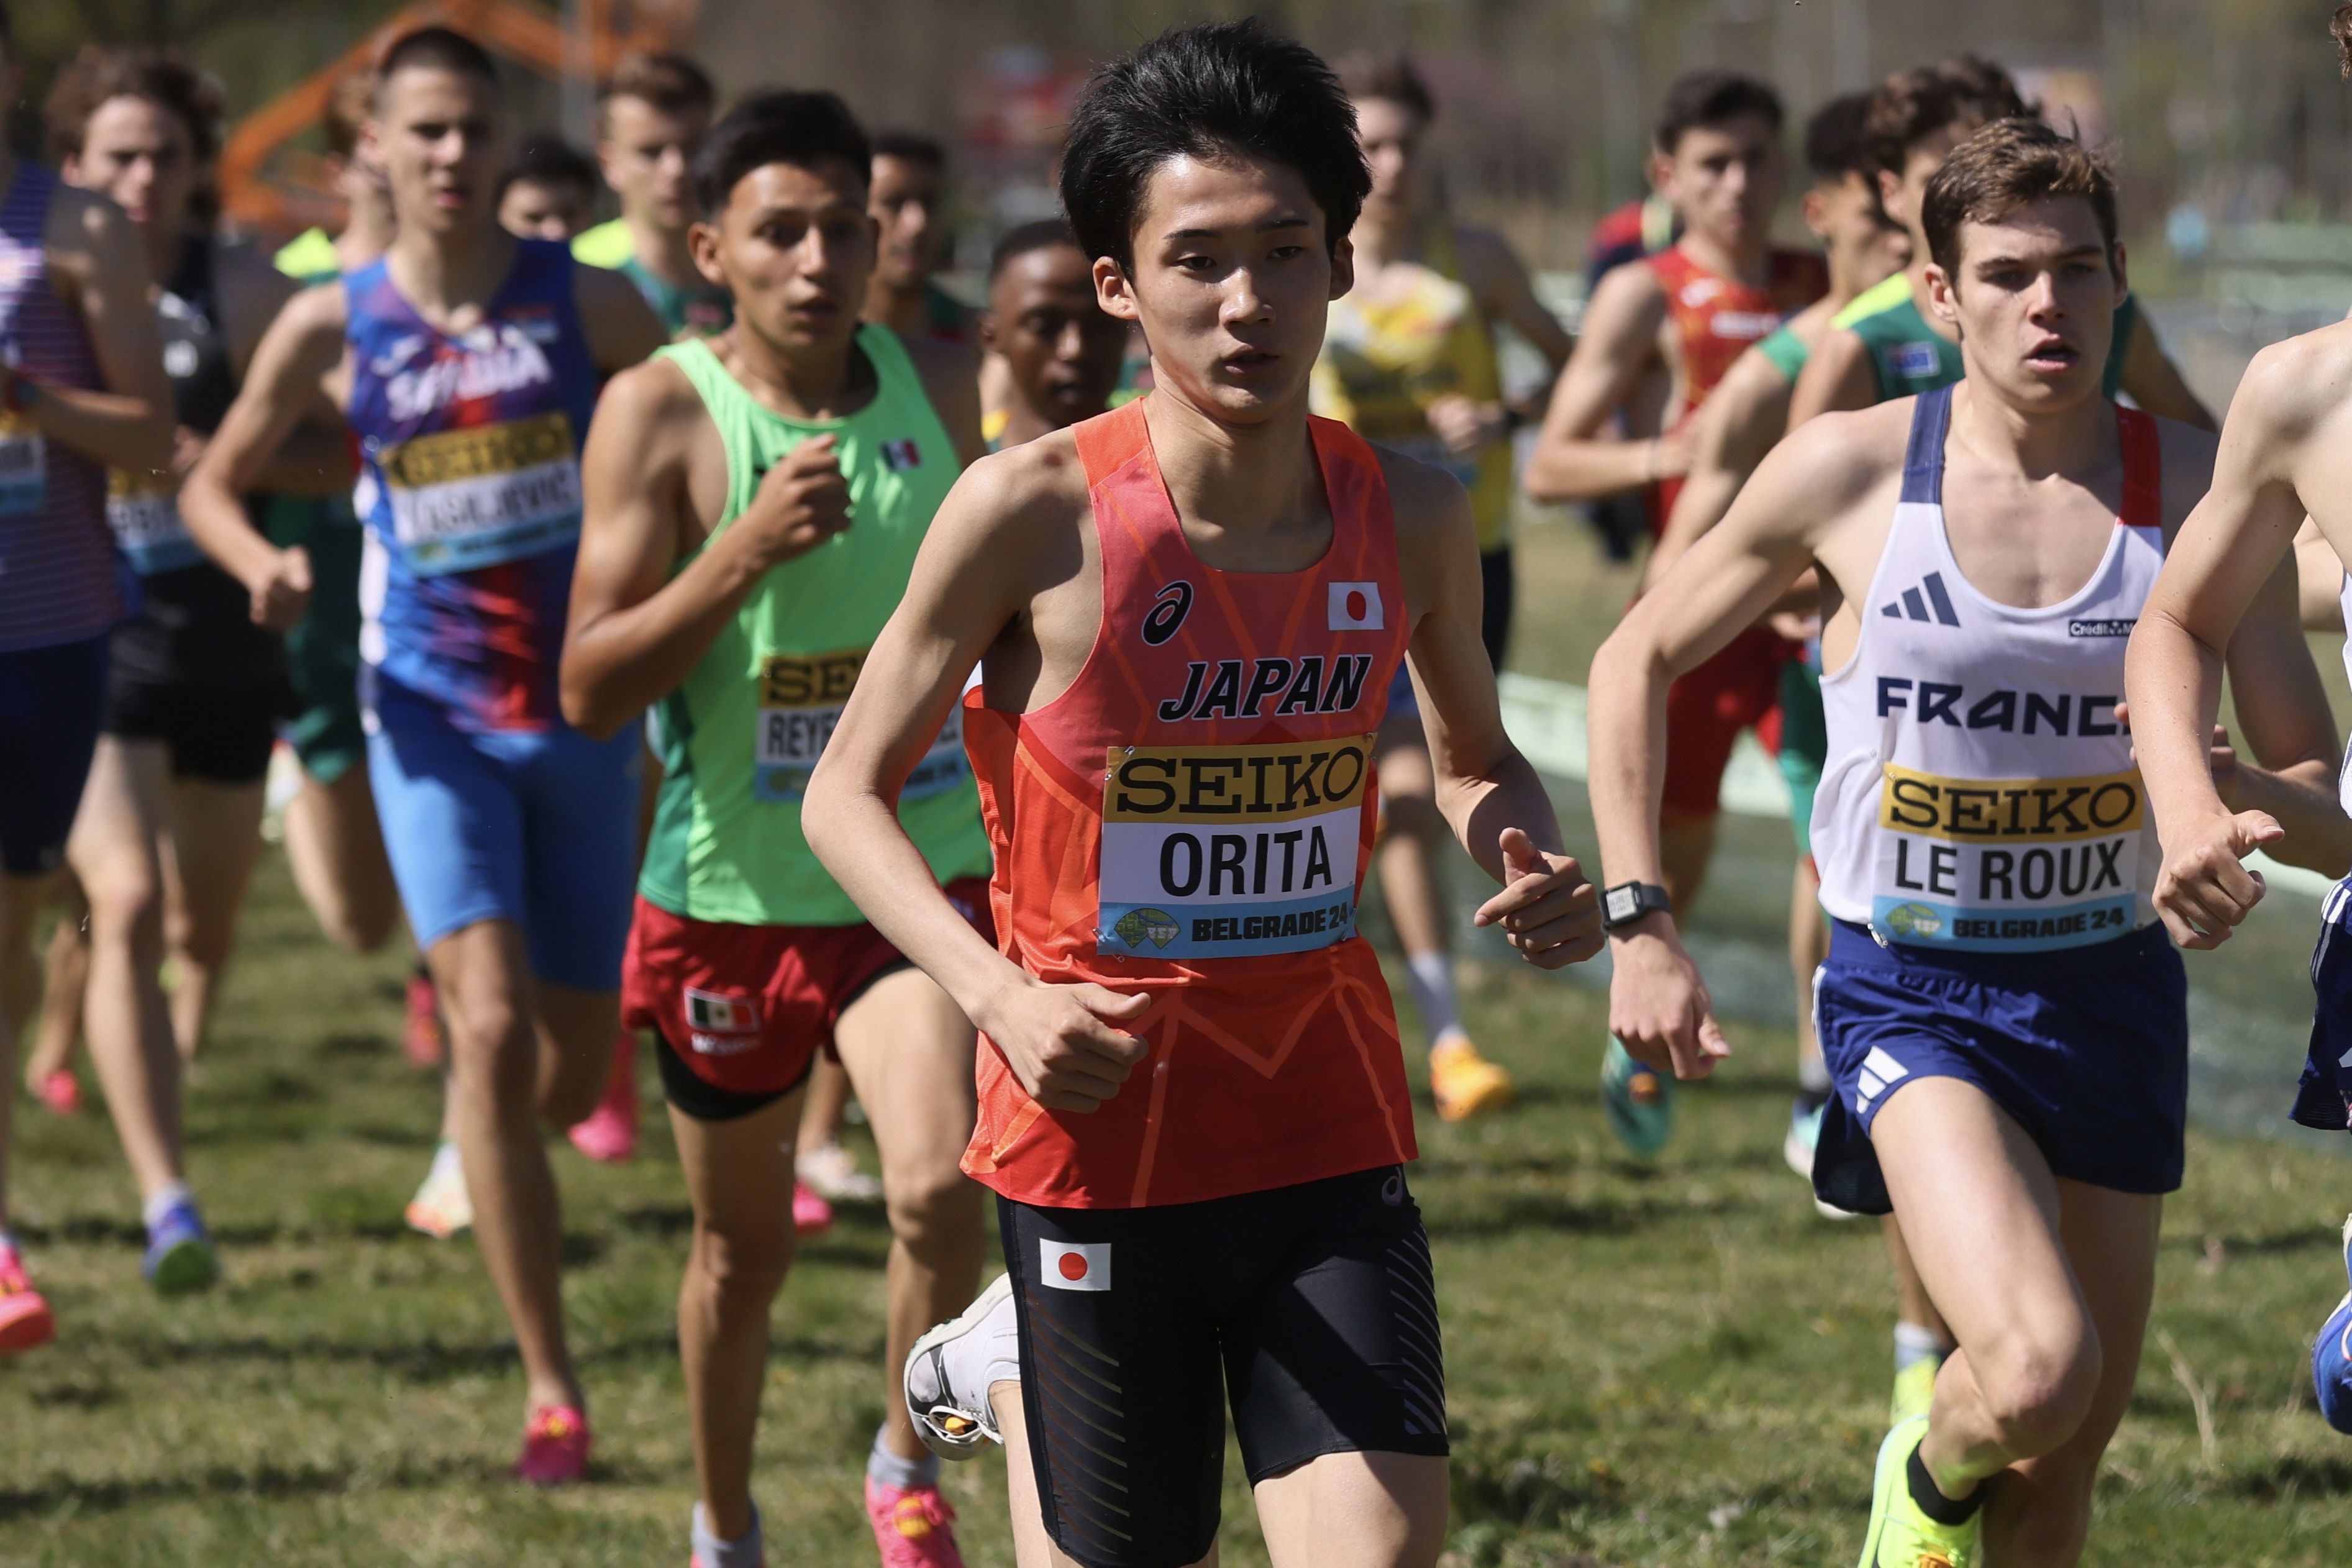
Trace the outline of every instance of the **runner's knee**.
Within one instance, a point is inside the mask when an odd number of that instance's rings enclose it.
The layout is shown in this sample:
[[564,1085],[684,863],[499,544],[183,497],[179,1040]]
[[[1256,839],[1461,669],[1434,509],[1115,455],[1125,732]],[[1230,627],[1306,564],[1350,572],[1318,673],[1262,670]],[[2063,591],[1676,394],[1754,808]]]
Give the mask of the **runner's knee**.
[[163,897],[160,879],[152,863],[137,857],[125,856],[84,876],[83,884],[89,911],[89,929],[93,944],[122,940],[160,950],[163,935]]
[[794,1258],[795,1235],[787,1216],[782,1224],[762,1224],[751,1226],[721,1226],[698,1220],[688,1265],[715,1296],[727,1304],[740,1304],[764,1314],[767,1305],[779,1291]]
[[961,1173],[954,1158],[928,1159],[908,1169],[887,1168],[884,1173],[887,1206],[894,1237],[918,1252],[939,1247],[952,1247],[976,1240],[982,1232],[982,1189]]
[[2076,1333],[2020,1334],[2013,1342],[1996,1346],[1982,1355],[1971,1348],[1969,1362],[2002,1447],[2016,1457],[2038,1457],[2056,1449],[2074,1435],[2091,1408],[2100,1378],[2102,1355],[2095,1337],[2084,1324]]
[[537,1089],[537,1044],[529,1014],[511,995],[487,986],[479,993],[453,999],[444,991],[443,1005],[450,1034],[453,1068],[461,1085],[478,1084],[503,1102],[530,1103]]

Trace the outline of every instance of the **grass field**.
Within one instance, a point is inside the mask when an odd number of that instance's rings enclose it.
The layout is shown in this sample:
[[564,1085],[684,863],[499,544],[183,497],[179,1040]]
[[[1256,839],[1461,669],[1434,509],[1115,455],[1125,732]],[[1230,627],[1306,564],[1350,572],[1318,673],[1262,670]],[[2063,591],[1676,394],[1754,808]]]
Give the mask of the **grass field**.
[[[59,1344],[0,1368],[0,1564],[630,1564],[680,1563],[692,1487],[671,1308],[689,1218],[666,1133],[656,1121],[635,1165],[594,1168],[562,1148],[572,1316],[599,1436],[594,1485],[549,1497],[502,1479],[518,1435],[521,1384],[501,1316],[469,1244],[436,1245],[401,1229],[398,1210],[430,1155],[434,1088],[400,1063],[397,959],[351,962],[320,943],[273,855],[191,1104],[191,1170],[225,1248],[226,1286],[205,1299],[166,1307],[139,1284],[134,1198],[101,1116],[63,1121],[22,1104],[15,1168],[19,1228],[61,1321]],[[1445,1317],[1454,1439],[1454,1563],[1538,1565],[1849,1564],[1857,1550],[1887,1384],[1888,1287],[1874,1231],[1820,1220],[1780,1158],[1793,1046],[1785,1028],[1745,1024],[1721,1082],[1685,1096],[1680,1139],[1654,1170],[1618,1157],[1591,1097],[1603,1016],[1597,994],[1497,963],[1467,977],[1468,1023],[1525,1088],[1514,1112],[1462,1129],[1423,1116],[1416,1186],[1433,1233]],[[2335,1230],[2352,1197],[2352,1167],[2319,1139],[2261,1142],[2193,1135],[2189,1187],[2168,1213],[2153,1346],[2108,1471],[2094,1564],[2338,1565],[2352,1531],[2352,1442],[2328,1434],[2310,1407],[2306,1337],[2340,1292]],[[881,1218],[855,1209],[805,1253],[779,1306],[757,1484],[775,1564],[871,1564],[856,1479],[879,1407]],[[1007,1565],[1001,1463],[992,1457],[950,1473],[971,1563]],[[1567,546],[1533,574],[1552,604],[1615,594],[1611,577]],[[1264,1562],[1230,1463],[1226,1562]],[[1539,640],[1530,658],[1571,679],[1582,664]],[[2301,1051],[2278,1043],[2281,1084]]]

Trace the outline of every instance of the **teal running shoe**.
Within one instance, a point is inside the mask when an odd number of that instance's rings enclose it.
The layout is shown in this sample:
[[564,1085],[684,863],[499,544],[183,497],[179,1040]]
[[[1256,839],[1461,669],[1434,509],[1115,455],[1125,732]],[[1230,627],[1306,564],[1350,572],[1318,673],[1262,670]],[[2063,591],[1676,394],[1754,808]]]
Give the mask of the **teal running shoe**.
[[1601,1103],[1612,1131],[1631,1154],[1646,1159],[1658,1153],[1671,1139],[1674,1121],[1674,1084],[1672,1079],[1639,1062],[1612,1037],[1605,1052],[1601,1075]]

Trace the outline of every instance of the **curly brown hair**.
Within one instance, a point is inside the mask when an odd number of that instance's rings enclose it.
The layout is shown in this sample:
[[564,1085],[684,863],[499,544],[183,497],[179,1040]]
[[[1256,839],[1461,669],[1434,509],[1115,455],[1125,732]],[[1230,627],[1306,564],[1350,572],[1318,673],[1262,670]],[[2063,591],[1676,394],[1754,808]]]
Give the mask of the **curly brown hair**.
[[2100,155],[2041,121],[2013,117],[1991,122],[1963,141],[1927,184],[1921,202],[1920,222],[1934,260],[1948,273],[1958,277],[1961,227],[1968,223],[1995,223],[2027,205],[2052,197],[2079,197],[2089,203],[2112,265],[2117,238],[2116,189],[2111,170]]
[[196,70],[176,47],[115,47],[86,44],[57,78],[43,105],[48,157],[56,163],[79,154],[89,122],[102,105],[118,97],[150,100],[180,119],[187,130],[197,163],[208,163],[219,150],[226,108],[222,91],[211,79]]
[[2341,60],[2342,75],[2352,79],[2352,3],[2338,7],[2330,23],[2330,35],[2336,44]]

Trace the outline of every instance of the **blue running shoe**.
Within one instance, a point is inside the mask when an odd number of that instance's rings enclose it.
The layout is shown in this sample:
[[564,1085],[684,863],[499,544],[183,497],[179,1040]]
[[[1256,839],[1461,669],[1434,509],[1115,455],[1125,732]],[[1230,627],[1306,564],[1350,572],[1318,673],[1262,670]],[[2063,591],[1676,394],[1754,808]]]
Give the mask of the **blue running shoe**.
[[1601,1078],[1601,1102],[1611,1130],[1631,1154],[1648,1159],[1662,1150],[1673,1134],[1674,1080],[1636,1060],[1612,1035],[1604,1056]]
[[211,1287],[219,1276],[218,1258],[194,1203],[185,1201],[175,1204],[151,1227],[142,1271],[160,1294],[167,1297],[193,1293]]
[[[2313,1373],[2320,1411],[2331,1428],[2352,1436],[2352,1293],[2347,1293],[2319,1332],[2313,1352]],[[2352,1217],[2347,1217],[2345,1231],[2345,1253],[2347,1279],[2352,1280]]]

